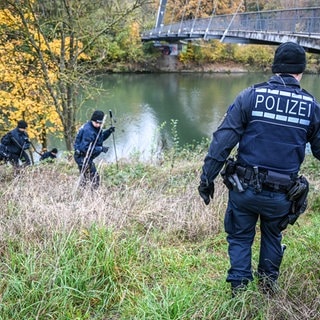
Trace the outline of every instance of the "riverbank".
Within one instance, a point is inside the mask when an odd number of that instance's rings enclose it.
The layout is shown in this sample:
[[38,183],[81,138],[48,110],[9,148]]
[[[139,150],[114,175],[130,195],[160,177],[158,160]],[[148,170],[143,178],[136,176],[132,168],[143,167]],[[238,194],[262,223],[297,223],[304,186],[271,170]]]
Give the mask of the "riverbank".
[[202,64],[189,62],[185,64],[180,62],[177,56],[162,55],[157,61],[157,65],[156,68],[161,72],[195,72],[218,73],[241,73],[253,71],[253,70],[250,66],[246,66],[232,62],[224,63],[208,63]]
[[[279,293],[274,298],[262,294],[254,281],[247,290],[232,300],[225,278],[229,264],[223,222],[227,192],[221,180],[217,178],[214,200],[206,207],[198,194],[199,172],[206,146],[194,150],[185,150],[173,160],[167,160],[160,166],[152,166],[136,162],[128,164],[98,166],[101,177],[101,187],[93,193],[89,189],[77,190],[78,171],[73,162],[58,159],[57,163],[28,167],[21,176],[13,177],[8,167],[2,166],[0,172],[2,222],[0,226],[1,242],[1,296],[0,319],[119,319],[182,319],[253,319],[257,320],[316,319],[320,311],[319,294],[319,231],[320,226],[318,190],[319,162],[307,156],[303,172],[310,180],[312,186],[308,210],[295,225],[284,231],[284,241],[287,246],[281,269]],[[253,247],[253,269],[257,265],[259,250],[259,232]]]
[[122,63],[110,66],[106,69],[100,70],[98,73],[143,73],[193,73],[201,72],[208,73],[234,73],[257,72],[261,72],[262,70],[251,66],[233,62],[217,63],[206,63],[202,64],[189,62],[187,63],[181,63],[177,56],[162,55],[155,60],[156,61],[145,63],[147,62],[141,63],[122,64]]
[[[271,64],[262,68],[253,64],[243,64],[232,61],[209,63],[199,63],[190,61],[186,63],[179,62],[178,56],[164,55],[160,55],[155,61],[146,63],[112,65],[109,69],[100,71],[101,74],[106,72],[111,73],[148,73],[195,73],[199,72],[204,73],[239,73],[262,72],[266,72],[271,73]],[[309,59],[305,73],[312,74],[318,74],[320,69],[317,60]]]

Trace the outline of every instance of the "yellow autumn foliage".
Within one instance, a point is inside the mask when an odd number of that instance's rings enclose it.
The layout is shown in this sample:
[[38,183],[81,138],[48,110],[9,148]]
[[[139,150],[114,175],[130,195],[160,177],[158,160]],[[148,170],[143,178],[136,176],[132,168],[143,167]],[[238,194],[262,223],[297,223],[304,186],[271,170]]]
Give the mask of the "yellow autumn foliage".
[[[1,23],[0,36],[0,101],[1,109],[0,126],[2,133],[15,127],[18,120],[23,119],[29,123],[28,132],[31,139],[34,139],[41,143],[45,143],[42,136],[44,130],[48,134],[61,130],[61,125],[60,120],[46,92],[45,86],[42,79],[39,75],[39,68],[36,60],[31,52],[23,49],[25,38],[17,36],[21,26],[19,20],[12,16],[8,10],[0,10],[0,19]],[[48,71],[53,80],[55,79],[54,70]]]
[[[46,147],[46,135],[54,133],[56,136],[63,131],[61,120],[55,107],[50,94],[48,92],[41,67],[34,48],[26,40],[26,35],[21,32],[23,28],[21,20],[13,16],[7,9],[0,10],[0,104],[1,108],[0,113],[0,134],[2,135],[16,126],[18,120],[23,119],[29,124],[28,131],[30,138]],[[59,56],[61,49],[61,39],[54,39],[50,42],[43,38],[39,30],[32,29],[31,23],[28,31],[40,50],[42,55],[45,59],[47,71],[46,76],[49,82],[53,84],[57,81],[59,73]],[[78,56],[77,59],[87,60],[88,58],[84,53]],[[66,58],[70,59],[70,51],[68,46],[66,46]],[[78,52],[82,51],[82,42],[77,43]],[[31,14],[24,17],[29,21],[33,19]],[[70,40],[66,38],[64,43],[68,44]]]
[[[50,47],[50,51],[57,55],[58,56],[60,52],[61,46],[61,40],[59,39],[53,39],[53,41],[49,43]],[[89,56],[84,53],[82,53],[78,55],[78,59],[84,60],[88,60],[90,59]],[[67,47],[66,50],[66,54],[65,58],[67,59],[71,59],[70,54],[70,47]],[[78,42],[77,45],[78,51],[81,52],[83,48],[83,44],[80,42]],[[65,40],[66,44],[70,42],[70,37],[66,37]],[[46,45],[43,49],[44,51],[47,49]]]

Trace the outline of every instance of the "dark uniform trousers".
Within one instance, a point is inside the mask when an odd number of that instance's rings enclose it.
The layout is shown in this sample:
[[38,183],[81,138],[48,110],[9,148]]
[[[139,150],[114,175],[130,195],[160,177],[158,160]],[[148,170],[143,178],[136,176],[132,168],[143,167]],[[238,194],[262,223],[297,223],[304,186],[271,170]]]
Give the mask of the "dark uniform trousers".
[[93,159],[86,160],[85,156],[76,154],[75,153],[74,158],[78,166],[79,171],[81,175],[80,176],[80,186],[84,187],[85,186],[89,184],[90,184],[93,189],[95,189],[99,187],[100,182],[100,178],[95,165],[93,161]]
[[259,264],[258,265],[258,276],[263,277],[267,277],[271,280],[277,281],[279,274],[279,270],[283,255],[281,243],[282,235],[278,226],[283,217],[288,214],[291,204],[285,193],[281,193],[263,190],[257,194],[252,187],[248,187],[244,192],[229,191],[229,200],[224,222],[227,239],[229,245],[228,249],[229,253],[231,266],[228,271],[227,282],[231,282],[236,281],[245,282],[253,280],[251,261],[252,254],[251,249],[256,232],[256,223],[260,214],[260,228],[261,232]]

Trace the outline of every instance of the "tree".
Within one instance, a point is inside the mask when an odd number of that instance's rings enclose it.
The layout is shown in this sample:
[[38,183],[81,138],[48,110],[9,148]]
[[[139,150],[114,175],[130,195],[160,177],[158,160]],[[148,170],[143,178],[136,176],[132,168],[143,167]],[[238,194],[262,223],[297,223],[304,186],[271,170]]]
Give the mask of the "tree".
[[168,0],[166,8],[166,14],[164,20],[166,24],[169,24],[183,20],[198,18],[204,18],[209,17],[213,14],[221,15],[226,14],[232,14],[236,12],[247,12],[264,10],[285,9],[290,9],[298,7],[306,7],[315,6],[318,4],[318,0],[232,0],[234,1],[226,0]]
[[0,89],[0,99],[1,109],[0,126],[2,133],[17,125],[17,120],[24,119],[29,123],[29,135],[42,143],[43,147],[46,147],[46,137],[49,132],[55,132],[61,128],[60,121],[45,92],[45,87],[43,82],[39,80],[39,68],[35,62],[32,53],[25,44],[25,40],[20,31],[21,25],[14,15],[13,17],[8,10],[4,9],[0,11],[0,80],[1,84]]
[[244,10],[243,0],[232,0],[234,1],[226,0],[168,0],[165,19],[165,23],[180,22],[178,21],[199,18],[205,18],[209,17],[213,14],[221,15],[222,14],[232,14],[236,12],[239,6],[240,6],[239,12],[245,11]]
[[[11,16],[18,27],[15,31],[13,22],[9,29],[5,25],[3,30],[5,51],[12,42],[12,51],[17,53],[17,58],[11,63],[17,66],[20,75],[24,75],[25,84],[29,83],[29,75],[37,80],[33,86],[38,90],[34,90],[32,102],[39,101],[39,105],[50,114],[54,114],[51,119],[43,118],[44,122],[57,120],[56,124],[61,125],[67,150],[71,150],[77,127],[76,121],[78,112],[82,104],[92,94],[91,90],[86,91],[89,87],[89,79],[94,69],[96,61],[92,60],[87,54],[101,37],[114,32],[115,28],[132,14],[148,2],[148,0],[132,0],[122,1],[94,0],[90,1],[84,0],[2,0],[2,8],[6,13],[7,17]],[[7,100],[12,102],[8,105],[8,112],[12,109],[21,109],[18,101],[31,96],[30,92],[23,97],[22,91],[16,91],[14,96],[12,87],[17,88],[17,80],[11,79],[1,88]],[[17,42],[10,40],[10,33],[14,29],[13,37],[17,38]],[[78,98],[81,91],[83,98]]]

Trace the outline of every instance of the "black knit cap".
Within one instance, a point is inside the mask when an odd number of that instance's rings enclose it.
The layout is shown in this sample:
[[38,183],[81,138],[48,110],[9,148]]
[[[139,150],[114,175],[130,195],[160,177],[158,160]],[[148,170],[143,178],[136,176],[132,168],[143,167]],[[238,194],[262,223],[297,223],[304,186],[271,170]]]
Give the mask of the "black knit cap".
[[278,47],[275,52],[274,59],[272,67],[272,73],[281,73],[298,74],[303,73],[306,67],[306,54],[304,48],[298,44],[293,42],[285,42]]
[[18,123],[18,128],[25,129],[28,127],[27,122],[23,120],[19,120]]
[[53,148],[51,151],[51,153],[57,154],[58,152],[57,148]]
[[94,121],[98,123],[102,123],[103,121],[104,116],[104,112],[99,110],[95,110],[97,111],[94,111],[91,117],[91,121]]

